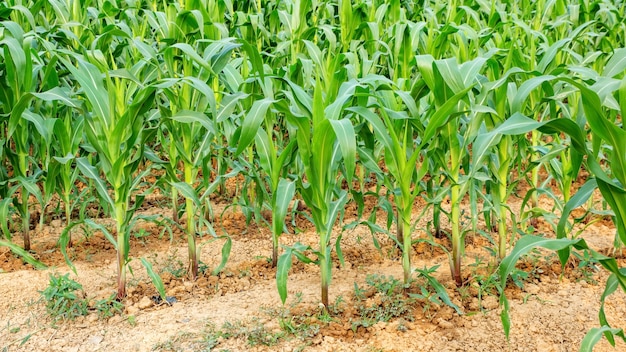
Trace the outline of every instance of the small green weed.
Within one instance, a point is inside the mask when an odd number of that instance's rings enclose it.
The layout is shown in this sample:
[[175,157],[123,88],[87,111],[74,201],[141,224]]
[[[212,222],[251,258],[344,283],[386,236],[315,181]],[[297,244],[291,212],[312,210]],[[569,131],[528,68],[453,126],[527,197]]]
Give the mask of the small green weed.
[[47,312],[54,320],[67,319],[73,319],[79,316],[87,315],[88,311],[88,301],[80,296],[83,295],[82,290],[82,285],[75,281],[69,278],[69,273],[61,276],[50,274],[50,279],[48,287],[44,291],[39,291],[43,299],[46,303],[46,308]]
[[404,294],[404,286],[401,281],[395,279],[391,276],[377,275],[368,275],[365,280],[370,289],[362,289],[355,282],[355,304],[359,317],[352,324],[352,328],[355,332],[359,326],[368,327],[372,326],[378,322],[387,322],[394,318],[402,317],[407,320],[413,321],[412,306],[416,299],[408,297]]
[[121,314],[123,311],[124,305],[120,302],[116,300],[116,294],[114,294],[109,297],[104,299],[99,300],[95,300],[94,308],[101,319],[109,318],[117,314]]
[[577,267],[580,272],[581,276],[578,280],[581,280],[593,285],[597,285],[598,281],[593,277],[599,270],[598,261],[591,257],[589,251],[585,250],[582,254],[577,252],[572,253],[575,259],[578,263]]
[[224,339],[237,338],[245,339],[250,346],[256,346],[260,345],[269,346],[275,346],[286,334],[284,330],[277,331],[273,331],[269,329],[261,322],[257,319],[254,319],[248,322],[238,321],[233,323],[227,322],[222,326],[221,335]]

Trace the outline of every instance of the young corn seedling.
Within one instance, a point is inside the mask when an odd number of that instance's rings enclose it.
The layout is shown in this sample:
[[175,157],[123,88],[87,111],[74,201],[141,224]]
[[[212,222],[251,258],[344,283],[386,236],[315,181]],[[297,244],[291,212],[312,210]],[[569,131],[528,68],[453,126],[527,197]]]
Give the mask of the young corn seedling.
[[[75,116],[69,108],[63,114],[63,118],[57,120],[54,127],[54,132],[57,142],[54,144],[56,152],[54,158],[55,167],[58,169],[56,178],[57,186],[57,190],[64,204],[64,209],[66,225],[68,228],[72,221],[73,202],[72,197],[76,192],[75,184],[78,178],[79,170],[75,164],[75,158],[79,151],[79,145],[82,141],[84,121],[82,117]],[[68,246],[72,247],[72,242],[71,233],[68,233]]]
[[266,131],[273,133],[274,129],[272,125],[267,122],[265,127],[257,126],[256,133],[252,133],[256,124],[263,123],[263,119],[268,107],[262,99],[253,104],[243,123],[236,155],[240,153],[253,138],[261,168],[267,177],[260,176],[262,189],[267,189],[267,196],[272,214],[270,227],[272,234],[272,267],[276,266],[278,262],[279,237],[284,233],[285,218],[289,208],[290,203],[295,195],[296,189],[295,182],[285,177],[296,145],[295,139],[290,142],[280,151],[274,137]]
[[[355,82],[347,82],[339,90],[336,100],[328,101],[329,93],[325,98],[321,83],[317,80],[312,98],[295,84],[288,82],[293,92],[293,102],[300,107],[297,115],[289,110],[285,111],[289,123],[297,128],[295,132],[300,160],[303,164],[305,178],[298,179],[298,187],[304,201],[310,210],[312,219],[319,239],[319,245],[315,252],[321,272],[321,299],[324,306],[329,308],[328,290],[331,278],[331,238],[333,225],[347,201],[347,192],[339,188],[340,182],[340,164],[342,160],[345,167],[344,176],[348,184],[351,184],[356,162],[356,144],[354,128],[350,120],[341,117],[342,110],[354,93]],[[285,302],[287,295],[286,281],[288,271],[291,265],[292,254],[296,254],[299,259],[303,257],[297,248],[290,248],[278,259],[277,283],[281,301]],[[339,236],[336,246],[339,251],[339,247]]]
[[[83,90],[87,103],[85,113],[85,127],[87,139],[91,148],[97,152],[100,172],[85,157],[76,159],[77,166],[85,176],[93,180],[105,209],[114,218],[117,239],[113,238],[104,227],[99,227],[114,245],[117,251],[117,297],[121,300],[126,296],[126,272],[131,228],[129,224],[136,208],[140,206],[143,197],[135,197],[135,204],[131,207],[131,200],[139,182],[149,169],[137,174],[138,167],[143,161],[144,144],[148,138],[144,130],[144,120],[146,112],[151,108],[156,88],[150,85],[150,78],[150,66],[140,61],[128,69],[110,70],[105,63],[100,61],[95,57],[85,57],[72,53],[59,53],[60,60]],[[61,237],[61,248],[67,260],[65,249],[68,241],[67,234]],[[109,185],[112,189],[112,198],[109,192]]]
[[[186,229],[187,235],[190,266],[190,275],[193,280],[197,279],[199,262],[195,239],[197,234],[196,225],[198,221],[195,207],[201,205],[193,200],[198,197],[195,187],[199,170],[211,157],[213,140],[216,134],[215,122],[219,119],[216,106],[216,95],[206,81],[212,81],[213,77],[221,71],[225,63],[221,58],[227,57],[236,46],[227,41],[218,41],[213,43],[207,48],[206,53],[218,53],[204,59],[189,45],[182,43],[178,43],[168,48],[164,56],[168,58],[166,68],[172,78],[167,78],[164,83],[157,85],[162,88],[169,104],[160,106],[169,138],[170,150],[175,150],[174,158],[178,159],[174,164],[182,163],[184,182],[171,181],[173,188],[185,197]],[[185,54],[181,62],[174,60],[174,50],[178,50]],[[179,67],[185,76],[179,82],[175,77]],[[172,167],[170,177],[176,181],[176,169]],[[214,120],[208,117],[204,112],[211,112]]]
[[[75,107],[75,103],[67,97],[66,91],[56,85],[55,64],[46,65],[37,59],[33,47],[35,41],[32,37],[32,33],[24,33],[16,23],[4,22],[4,37],[0,41],[0,45],[3,49],[4,69],[6,74],[0,84],[4,93],[0,95],[2,109],[10,116],[6,125],[6,146],[4,150],[13,168],[14,173],[11,182],[17,185],[21,192],[10,192],[21,197],[13,199],[22,218],[22,231],[25,251],[31,250],[29,227],[30,220],[29,195],[34,195],[43,208],[46,202],[37,183],[41,174],[37,160],[39,156],[45,169],[49,162],[49,153],[46,152],[48,143],[46,143],[45,150],[41,150],[35,137],[35,131],[46,141],[50,141],[55,118],[44,119],[40,113],[46,109],[53,109],[57,104]],[[51,188],[47,187],[47,200],[52,194]],[[43,155],[35,155],[36,151],[43,151]],[[48,186],[55,178],[49,177]]]
[[[385,151],[384,157],[389,175],[389,182],[388,186],[394,193],[394,200],[396,204],[398,229],[397,240],[402,249],[402,261],[404,281],[405,286],[409,284],[411,275],[411,269],[410,260],[412,244],[412,223],[411,219],[414,202],[420,191],[419,183],[427,171],[427,163],[423,163],[419,158],[421,154],[421,148],[424,144],[415,137],[424,131],[416,108],[411,109],[412,115],[405,115],[399,112],[400,108],[395,102],[395,95],[391,92],[381,92],[379,98],[380,102],[376,102],[368,107],[352,107],[345,110],[357,113],[365,119],[370,125]],[[374,108],[380,112],[380,118],[368,108]],[[390,114],[394,115],[392,120]]]
[[[434,60],[432,56],[424,55],[417,57],[418,66],[423,79],[430,91],[433,100],[432,104],[434,112],[430,118],[421,141],[422,146],[430,142],[437,132],[441,134],[446,151],[447,160],[444,170],[450,184],[450,216],[452,251],[450,267],[453,278],[458,287],[463,284],[461,269],[464,247],[464,235],[461,231],[461,219],[460,204],[463,197],[472,183],[472,179],[484,157],[484,150],[473,154],[472,166],[467,169],[469,163],[464,162],[469,145],[475,140],[478,135],[482,115],[474,108],[473,95],[469,92],[477,82],[478,74],[488,59],[488,55],[458,65],[454,59],[440,60]],[[461,168],[465,169],[462,175]]]

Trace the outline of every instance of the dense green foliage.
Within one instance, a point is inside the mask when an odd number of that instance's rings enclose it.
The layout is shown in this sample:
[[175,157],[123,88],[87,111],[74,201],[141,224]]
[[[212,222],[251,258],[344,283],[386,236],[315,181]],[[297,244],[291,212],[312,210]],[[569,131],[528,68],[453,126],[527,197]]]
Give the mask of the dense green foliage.
[[[516,259],[535,245],[557,250],[564,264],[572,251],[588,247],[571,230],[580,219],[568,217],[573,209],[584,205],[587,212],[613,215],[616,225],[616,247],[626,242],[626,133],[621,119],[626,110],[626,5],[623,1],[517,0],[418,1],[382,0],[189,1],[15,0],[0,2],[0,217],[4,239],[0,242],[31,263],[29,219],[34,208],[40,210],[41,224],[56,194],[68,226],[60,240],[61,251],[72,244],[70,231],[78,222],[101,230],[118,250],[118,298],[123,299],[132,225],[146,193],[143,178],[164,169],[156,185],[171,195],[174,223],[184,214],[192,279],[199,274],[198,236],[210,235],[224,245],[215,273],[223,267],[230,253],[231,240],[214,232],[210,220],[210,194],[225,191],[224,179],[239,175],[246,181],[233,201],[242,206],[248,216],[271,227],[272,261],[277,267],[278,290],[284,302],[292,257],[321,266],[322,304],[328,306],[332,250],[342,260],[341,237],[345,204],[356,203],[361,223],[390,234],[402,252],[405,285],[409,285],[414,274],[410,259],[417,214],[432,216],[425,240],[448,235],[451,275],[459,287],[465,283],[462,268],[465,236],[483,234],[493,243],[494,260],[499,261],[503,286]],[[279,254],[285,219],[295,199],[304,203],[320,239],[316,249],[297,243]],[[75,207],[96,202],[117,223],[113,232],[86,217],[71,219]],[[555,227],[556,240],[530,236],[537,216],[551,220],[555,213],[564,215]],[[612,274],[611,283],[626,290],[626,279],[613,259],[593,254]],[[601,313],[601,327],[588,340],[594,343],[602,332],[612,342],[613,334],[623,337],[621,330],[609,328]],[[577,194],[571,186],[583,168],[592,175]],[[12,230],[20,219],[23,249],[12,243]],[[380,200],[371,214],[364,214],[364,198],[373,196]],[[375,222],[378,207],[390,214],[385,228]],[[538,207],[540,194],[555,200],[553,210]],[[508,203],[515,196],[523,198],[521,214],[512,211]],[[598,207],[590,196],[597,186],[606,201]],[[521,180],[531,185],[528,194],[520,195],[514,191]],[[424,198],[429,209],[415,209],[416,198]],[[261,217],[262,209],[272,210],[271,220]],[[449,217],[449,228],[442,227],[441,216]],[[469,209],[461,209],[461,200],[469,199]],[[505,331],[509,327],[503,295]],[[549,185],[553,180],[560,192],[553,192]],[[513,246],[518,238],[526,238],[521,246]]]

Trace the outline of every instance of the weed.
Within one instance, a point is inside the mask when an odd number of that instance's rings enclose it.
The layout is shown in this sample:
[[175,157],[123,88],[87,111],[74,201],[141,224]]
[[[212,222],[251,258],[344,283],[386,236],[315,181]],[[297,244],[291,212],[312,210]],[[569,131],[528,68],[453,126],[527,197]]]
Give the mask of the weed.
[[599,269],[598,265],[598,261],[591,257],[590,252],[586,250],[581,254],[577,252],[573,252],[573,256],[578,263],[577,269],[578,268],[582,276],[578,280],[582,280],[588,283],[588,284],[597,285],[598,281],[594,277],[595,273],[597,273]]
[[414,298],[405,296],[402,282],[390,276],[378,275],[368,275],[365,280],[370,289],[361,289],[355,282],[355,288],[356,308],[359,316],[356,320],[352,322],[352,328],[354,332],[360,326],[369,327],[379,322],[387,322],[394,318],[401,317],[411,321],[413,320],[413,315],[411,314],[413,309],[411,305],[415,302]]
[[69,273],[61,276],[50,274],[50,279],[48,287],[44,290],[39,292],[46,303],[46,308],[47,312],[54,320],[67,319],[73,319],[79,316],[87,315],[88,311],[88,301],[78,296],[83,295],[82,290],[82,285],[75,281],[69,278]]
[[529,273],[523,270],[515,268],[511,272],[511,278],[515,285],[521,289],[525,288],[524,287],[524,283],[529,277]]
[[177,335],[153,347],[152,350],[159,351],[213,351],[219,344],[218,340],[220,332],[214,329],[212,323],[207,329],[201,333],[183,332],[178,333]]
[[270,330],[261,322],[256,318],[248,322],[238,321],[232,323],[227,321],[222,327],[221,336],[227,339],[232,338],[240,338],[245,339],[250,346],[256,346],[260,345],[269,346],[275,346],[285,335],[285,331],[274,331]]
[[168,256],[161,272],[169,273],[176,278],[184,278],[187,274],[187,270],[186,266],[177,256],[177,251]]
[[116,294],[114,294],[107,298],[95,301],[94,308],[97,312],[98,316],[103,319],[109,318],[117,314],[121,314],[123,310],[124,306],[122,303],[116,300]]

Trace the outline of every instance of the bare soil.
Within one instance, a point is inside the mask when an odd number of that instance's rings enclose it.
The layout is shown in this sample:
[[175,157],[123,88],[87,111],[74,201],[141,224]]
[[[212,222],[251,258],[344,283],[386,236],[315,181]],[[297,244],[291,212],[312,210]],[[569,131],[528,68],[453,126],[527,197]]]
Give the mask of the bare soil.
[[[319,268],[294,261],[288,280],[289,297],[285,306],[281,304],[276,287],[275,272],[268,257],[271,252],[270,232],[263,226],[247,222],[241,210],[215,198],[214,226],[218,234],[228,234],[232,240],[232,251],[225,269],[215,277],[209,273],[219,263],[223,241],[201,238],[201,261],[207,270],[195,283],[187,279],[187,241],[179,228],[173,226],[171,235],[160,226],[150,223],[138,224],[131,242],[128,294],[122,313],[106,318],[100,317],[93,308],[88,315],[65,321],[56,321],[48,316],[40,292],[49,285],[49,274],[68,274],[83,286],[83,296],[93,302],[110,297],[115,291],[116,274],[115,249],[100,232],[75,231],[75,247],[68,250],[76,268],[76,275],[70,270],[56,244],[64,224],[55,218],[33,233],[34,254],[50,268],[39,272],[15,258],[5,247],[0,249],[0,349],[7,351],[247,351],[575,351],[588,330],[598,326],[599,301],[608,275],[601,268],[573,259],[563,271],[553,253],[538,251],[522,259],[518,266],[522,289],[510,281],[506,293],[510,301],[511,333],[507,342],[501,324],[497,292],[489,280],[495,266],[486,248],[491,246],[487,237],[469,232],[463,271],[468,283],[463,288],[456,288],[450,276],[447,256],[443,250],[423,242],[415,244],[411,265],[417,269],[439,267],[431,274],[445,286],[452,300],[465,313],[461,316],[451,308],[422,298],[403,299],[404,293],[395,291],[386,296],[367,283],[375,274],[384,282],[402,278],[401,262],[394,244],[386,235],[376,234],[381,249],[375,248],[369,228],[361,225],[342,233],[343,266],[335,255],[330,295],[333,306],[329,315],[320,309]],[[603,219],[590,225],[580,234],[597,250],[612,254],[615,227],[608,221]],[[287,245],[299,242],[315,246],[317,239],[313,228],[304,217],[287,220],[291,233],[282,236],[281,243]],[[150,261],[165,283],[168,295],[177,299],[172,305],[155,303],[156,291],[139,260],[142,256]],[[626,304],[623,292],[616,292],[606,303],[607,316],[614,327],[626,327]],[[166,200],[156,198],[140,211],[144,214],[170,214]],[[397,314],[386,322],[364,321],[365,312]],[[552,225],[540,219],[534,233],[553,236]],[[429,215],[418,221],[414,238],[427,238],[425,230]],[[429,285],[415,274],[416,279],[409,291],[418,294]],[[619,343],[615,349],[603,340],[595,351],[626,350],[626,345]],[[355,208],[346,210],[345,223],[354,220]],[[450,246],[446,237],[434,240],[444,247]],[[382,227],[387,215],[381,211],[378,218]],[[551,209],[550,201],[542,199],[543,209]],[[424,204],[417,204],[416,217]],[[22,243],[17,234],[13,241]]]

